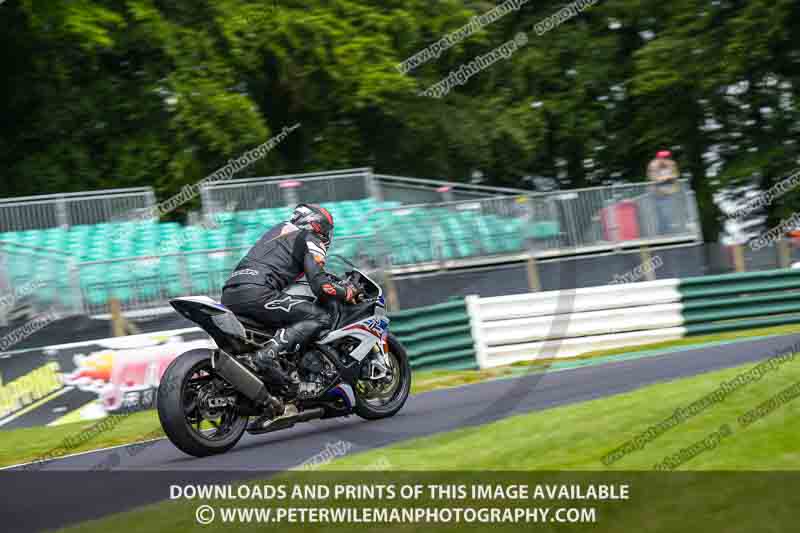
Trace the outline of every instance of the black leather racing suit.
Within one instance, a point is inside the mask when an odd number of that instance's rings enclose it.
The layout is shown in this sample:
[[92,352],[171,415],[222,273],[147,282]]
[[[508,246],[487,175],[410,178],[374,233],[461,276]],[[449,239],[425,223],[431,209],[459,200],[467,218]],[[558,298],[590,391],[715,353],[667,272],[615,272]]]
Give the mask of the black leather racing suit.
[[280,355],[301,351],[309,340],[331,326],[331,316],[322,306],[310,301],[283,292],[287,287],[305,276],[318,299],[333,298],[344,300],[352,297],[353,288],[346,286],[326,273],[324,269],[327,250],[320,238],[314,233],[285,222],[274,227],[265,233],[240,262],[223,287],[222,303],[236,314],[245,316],[269,326],[286,328],[277,333],[271,352],[258,352],[254,361],[267,372],[272,364],[268,359]]

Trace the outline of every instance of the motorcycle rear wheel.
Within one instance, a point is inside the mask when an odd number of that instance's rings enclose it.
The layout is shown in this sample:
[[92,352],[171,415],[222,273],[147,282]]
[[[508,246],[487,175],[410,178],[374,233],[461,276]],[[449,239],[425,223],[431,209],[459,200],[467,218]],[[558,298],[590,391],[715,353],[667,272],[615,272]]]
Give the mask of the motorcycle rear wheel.
[[239,414],[235,405],[211,410],[204,404],[204,389],[213,377],[213,370],[211,360],[212,350],[196,349],[185,353],[176,358],[167,368],[160,382],[157,398],[157,410],[161,424],[168,438],[178,448],[191,456],[202,457],[224,453],[233,447],[241,438],[246,429],[248,416]]

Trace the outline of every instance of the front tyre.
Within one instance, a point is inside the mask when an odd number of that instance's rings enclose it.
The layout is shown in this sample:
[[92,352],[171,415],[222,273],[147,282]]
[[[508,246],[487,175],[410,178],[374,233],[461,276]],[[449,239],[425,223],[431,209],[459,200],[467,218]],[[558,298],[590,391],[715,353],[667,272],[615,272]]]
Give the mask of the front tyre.
[[240,440],[247,426],[248,417],[238,414],[235,403],[220,407],[218,403],[220,397],[225,398],[229,397],[231,391],[220,390],[220,380],[215,377],[211,361],[212,351],[205,349],[189,350],[178,357],[168,366],[160,382],[157,397],[157,410],[161,424],[168,438],[177,448],[190,455],[201,457],[223,453],[230,449]]
[[377,382],[366,380],[358,380],[355,393],[356,399],[355,413],[366,420],[373,420],[391,417],[401,409],[409,396],[411,384],[411,370],[406,350],[394,336],[389,335],[388,339],[389,351],[387,355],[387,365],[391,372],[391,378]]

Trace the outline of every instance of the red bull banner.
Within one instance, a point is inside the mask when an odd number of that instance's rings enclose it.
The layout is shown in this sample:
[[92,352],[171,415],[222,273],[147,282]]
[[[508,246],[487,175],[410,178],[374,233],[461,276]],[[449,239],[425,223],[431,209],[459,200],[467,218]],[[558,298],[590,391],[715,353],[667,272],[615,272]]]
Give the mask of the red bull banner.
[[106,339],[26,350],[4,355],[0,360],[0,430],[41,425],[50,425],[99,418],[119,412],[131,412],[155,407],[156,390],[166,367],[180,354],[193,349],[215,347],[207,335],[197,328]]
[[211,341],[199,340],[191,342],[172,342],[145,348],[118,350],[104,350],[85,355],[76,355],[74,359],[76,369],[62,376],[64,385],[96,394],[102,408],[109,413],[121,410],[129,411],[154,407],[155,391],[167,366],[180,354],[193,349],[213,347]]

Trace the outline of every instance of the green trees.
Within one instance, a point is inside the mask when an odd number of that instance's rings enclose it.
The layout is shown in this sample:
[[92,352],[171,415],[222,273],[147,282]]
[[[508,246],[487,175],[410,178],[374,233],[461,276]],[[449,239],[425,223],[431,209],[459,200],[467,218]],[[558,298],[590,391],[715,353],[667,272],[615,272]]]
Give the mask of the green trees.
[[[707,240],[716,238],[720,217],[711,195],[728,184],[754,183],[765,189],[798,168],[797,111],[800,6],[791,0],[677,0],[673,2],[605,0],[538,36],[533,27],[566,5],[563,1],[528,2],[409,73],[402,74],[397,64],[497,5],[488,1],[424,0],[171,0],[79,0],[44,2],[10,0],[0,7],[0,60],[5,82],[0,89],[0,165],[0,196],[153,184],[162,198],[208,175],[228,160],[261,143],[285,125],[300,122],[303,126],[266,158],[245,172],[257,175],[371,165],[385,172],[462,181],[479,169],[491,184],[519,186],[524,175],[554,176],[565,188],[644,179],[644,167],[658,148],[671,148],[697,193]],[[417,95],[464,64],[522,32],[529,34],[529,44],[437,99]],[[773,222],[800,205],[800,193],[794,192],[769,207]]]

